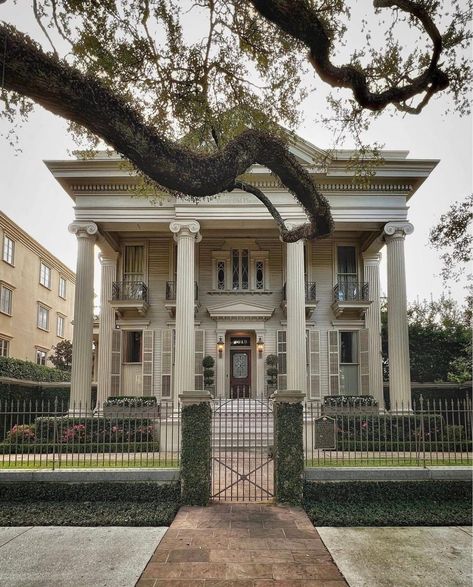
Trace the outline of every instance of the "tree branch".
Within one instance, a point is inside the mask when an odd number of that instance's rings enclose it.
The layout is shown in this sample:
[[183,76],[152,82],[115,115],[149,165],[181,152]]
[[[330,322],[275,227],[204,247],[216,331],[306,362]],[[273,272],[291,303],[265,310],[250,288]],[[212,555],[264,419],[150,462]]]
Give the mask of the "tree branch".
[[333,223],[328,202],[318,191],[309,173],[303,168],[281,140],[261,131],[247,130],[216,153],[208,155],[193,152],[159,134],[155,129],[144,122],[140,114],[121,98],[96,79],[83,74],[51,54],[47,54],[33,41],[10,25],[0,23],[0,40],[6,41],[6,53],[0,56],[0,69],[5,68],[4,88],[27,97],[53,113],[83,126],[102,139],[129,160],[152,181],[170,190],[198,198],[206,197],[234,189],[236,179],[256,163],[268,167],[295,197],[307,215],[309,222],[291,230],[283,230],[282,237],[286,242],[324,237],[333,231]]
[[330,61],[331,41],[327,28],[307,0],[249,0],[255,9],[264,17],[293,38],[303,43],[309,50],[309,60],[322,80],[334,87],[347,88],[352,90],[355,99],[362,107],[375,111],[380,111],[390,104],[399,104],[425,92],[433,94],[445,89],[449,84],[448,76],[440,68],[438,64],[442,48],[442,38],[428,11],[420,4],[411,0],[373,0],[374,8],[396,8],[418,19],[433,42],[433,49],[430,63],[422,73],[407,84],[401,87],[394,85],[380,92],[371,92],[365,72],[351,65],[336,66]]

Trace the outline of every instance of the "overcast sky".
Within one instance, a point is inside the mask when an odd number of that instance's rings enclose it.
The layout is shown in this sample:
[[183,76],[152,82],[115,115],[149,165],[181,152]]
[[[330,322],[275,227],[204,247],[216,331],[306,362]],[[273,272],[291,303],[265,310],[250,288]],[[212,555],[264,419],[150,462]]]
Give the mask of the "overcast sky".
[[[410,157],[441,160],[439,165],[411,200],[409,217],[415,228],[414,234],[406,238],[407,299],[438,297],[446,290],[438,276],[441,266],[437,253],[428,246],[428,231],[452,202],[464,198],[472,189],[472,121],[455,115],[443,116],[446,101],[435,101],[419,116],[394,117],[384,116],[373,125],[369,133],[369,140],[383,142],[386,149],[410,150]],[[44,165],[43,160],[67,158],[74,145],[66,130],[66,122],[38,107],[18,134],[22,151],[16,154],[4,139],[0,144],[0,208],[18,224],[67,265],[75,271],[76,246],[75,237],[68,232],[67,227],[74,217],[72,201],[59,185]],[[307,100],[304,111],[305,121],[298,131],[303,138],[322,148],[330,146],[331,136],[326,130],[314,123],[314,115],[323,97],[321,92],[316,93]],[[0,4],[0,19],[12,23],[32,36],[41,39],[41,32],[32,18],[31,9],[21,1],[15,6],[8,0],[5,4]],[[451,293],[458,301],[464,298],[464,284],[451,284]],[[386,292],[386,272],[384,259],[382,269],[382,286]],[[0,133],[9,129],[4,121],[0,121]]]

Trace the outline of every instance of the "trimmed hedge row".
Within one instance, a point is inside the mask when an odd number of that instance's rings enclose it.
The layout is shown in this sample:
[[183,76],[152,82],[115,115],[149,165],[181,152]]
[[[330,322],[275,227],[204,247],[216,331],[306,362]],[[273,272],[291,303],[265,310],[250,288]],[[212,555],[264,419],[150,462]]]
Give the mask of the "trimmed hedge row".
[[69,445],[65,444],[47,444],[15,445],[4,443],[0,444],[0,454],[34,454],[38,455],[45,454],[79,454],[102,453],[111,453],[134,452],[138,453],[155,452],[159,452],[160,445],[159,442],[137,442],[129,443],[125,442],[113,443],[99,443]]
[[[346,440],[338,440],[336,447],[338,451],[367,451],[406,452],[412,453],[435,452],[465,452],[472,451],[473,444],[472,441],[442,441],[432,442],[426,439],[424,444],[422,441],[398,442],[396,440],[388,441]],[[330,449],[325,450],[330,451]]]
[[314,526],[419,526],[470,525],[472,514],[472,482],[454,481],[399,481],[395,482],[355,481],[341,482],[305,482],[304,487],[304,507]]
[[36,364],[30,361],[25,361],[8,357],[0,357],[0,376],[9,377],[16,379],[23,380],[43,382],[61,382],[70,381],[71,375],[70,371],[65,371]]

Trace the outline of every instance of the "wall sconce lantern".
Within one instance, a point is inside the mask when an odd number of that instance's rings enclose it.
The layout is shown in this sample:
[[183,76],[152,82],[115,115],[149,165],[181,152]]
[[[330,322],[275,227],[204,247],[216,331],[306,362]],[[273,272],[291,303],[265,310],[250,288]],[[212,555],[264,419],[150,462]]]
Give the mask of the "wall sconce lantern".
[[225,344],[221,337],[219,337],[219,341],[217,343],[217,350],[219,354],[219,358],[222,358],[222,356],[224,349]]
[[264,350],[264,343],[260,336],[257,342],[257,350],[259,354],[260,359]]

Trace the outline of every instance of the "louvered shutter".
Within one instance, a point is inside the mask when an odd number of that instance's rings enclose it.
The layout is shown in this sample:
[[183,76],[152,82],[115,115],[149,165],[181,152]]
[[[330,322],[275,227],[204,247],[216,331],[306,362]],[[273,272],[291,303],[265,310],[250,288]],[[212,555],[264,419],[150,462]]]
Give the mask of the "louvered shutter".
[[286,330],[279,330],[277,333],[277,346],[278,368],[278,390],[287,390],[287,366],[286,343]]
[[119,396],[120,394],[121,369],[122,359],[122,331],[114,329],[112,332],[112,344],[111,371],[110,375],[111,379],[110,391],[112,396]]
[[360,362],[360,369],[361,391],[362,395],[370,395],[369,367],[369,329],[363,329],[359,331]]
[[339,334],[337,330],[328,331],[329,374],[329,387],[331,395],[338,395],[340,391],[340,377],[339,354]]
[[143,330],[143,347],[142,370],[142,390],[144,396],[150,396],[154,395],[153,384],[153,359],[154,337],[154,330]]
[[164,398],[171,398],[172,394],[172,371],[173,333],[173,329],[162,329],[161,360],[161,396]]
[[309,382],[310,398],[320,398],[320,332],[314,330],[308,332],[309,350],[308,348],[309,366]]
[[204,390],[203,370],[202,362],[204,357],[205,343],[205,330],[195,330],[195,390]]

